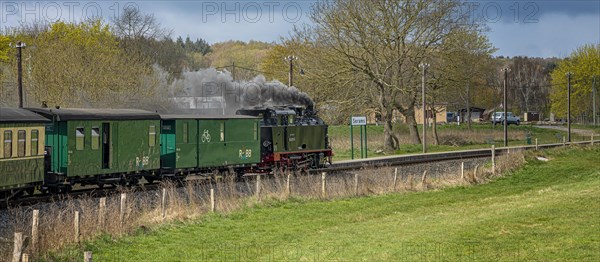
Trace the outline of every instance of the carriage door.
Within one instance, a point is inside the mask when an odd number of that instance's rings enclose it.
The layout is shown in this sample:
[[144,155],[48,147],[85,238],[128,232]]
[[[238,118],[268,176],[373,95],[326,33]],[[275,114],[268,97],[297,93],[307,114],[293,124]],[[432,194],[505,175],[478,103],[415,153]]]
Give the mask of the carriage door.
[[110,168],[110,158],[111,160],[110,152],[111,154],[110,145],[110,138],[111,140],[110,133],[110,124],[108,123],[103,123],[102,126],[102,169],[106,169]]
[[45,171],[46,173],[51,172],[52,168],[52,147],[50,146],[45,146],[44,149],[45,149],[44,154],[44,163]]

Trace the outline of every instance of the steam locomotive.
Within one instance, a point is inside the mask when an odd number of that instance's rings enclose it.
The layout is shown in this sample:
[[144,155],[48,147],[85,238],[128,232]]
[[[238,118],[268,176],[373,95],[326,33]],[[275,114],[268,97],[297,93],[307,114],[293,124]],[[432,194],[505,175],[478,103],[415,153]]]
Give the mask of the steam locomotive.
[[142,179],[152,182],[165,179],[182,179],[189,175],[196,174],[204,175],[225,172],[241,175],[249,173],[269,173],[277,169],[300,169],[321,168],[331,163],[332,151],[328,141],[328,126],[317,115],[312,107],[289,107],[246,108],[238,110],[236,116],[176,115],[160,114],[143,110],[123,109],[31,108],[26,109],[0,108],[0,199],[4,200],[39,191],[57,193],[70,191],[74,185],[135,185]]

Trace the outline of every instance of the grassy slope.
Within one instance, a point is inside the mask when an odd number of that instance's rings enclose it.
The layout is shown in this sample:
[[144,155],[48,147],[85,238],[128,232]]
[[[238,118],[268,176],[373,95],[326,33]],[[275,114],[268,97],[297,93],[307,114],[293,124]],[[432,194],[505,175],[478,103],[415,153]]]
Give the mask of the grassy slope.
[[531,161],[521,170],[514,174],[480,186],[451,188],[442,191],[399,194],[340,200],[328,202],[305,201],[278,202],[225,215],[214,215],[199,221],[168,226],[147,234],[140,234],[117,241],[105,239],[86,245],[86,250],[92,250],[99,261],[128,259],[135,260],[183,260],[198,259],[221,260],[330,260],[468,260],[567,260],[588,261],[600,258],[600,189],[600,149],[589,150],[562,150],[549,153],[550,162]]

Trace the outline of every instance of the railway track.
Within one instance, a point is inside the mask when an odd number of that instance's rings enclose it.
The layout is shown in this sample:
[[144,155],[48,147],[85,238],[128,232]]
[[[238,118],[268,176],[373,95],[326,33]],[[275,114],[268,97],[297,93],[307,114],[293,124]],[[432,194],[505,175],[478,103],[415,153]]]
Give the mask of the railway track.
[[[367,167],[372,168],[403,165],[418,164],[432,162],[436,162],[452,160],[488,157],[492,157],[492,147],[485,149],[480,149],[453,151],[419,154],[399,155],[353,160],[339,161],[334,163],[326,168],[314,170],[320,172],[353,170]],[[501,147],[494,148],[496,156],[502,155],[512,151],[529,150],[553,148],[557,147],[573,145],[585,145],[593,143],[591,140],[577,142],[536,145]],[[594,144],[599,144],[600,140],[594,140]]]
[[[429,163],[454,160],[492,157],[492,147],[485,149],[478,149],[420,154],[399,155],[352,160],[348,160],[335,162],[326,168],[310,170],[311,173],[355,170],[367,168],[374,168],[405,165]],[[10,206],[25,206],[43,202],[48,202],[59,201],[66,198],[76,198],[84,196],[91,197],[103,197],[114,193],[118,187],[110,187],[102,189],[94,188],[86,188],[72,191],[67,195],[37,194],[32,196],[28,196],[13,200],[0,202],[0,209],[4,209]],[[522,146],[502,147],[495,148],[495,155],[497,156],[506,154],[513,151],[545,149],[573,145],[584,145],[591,144],[593,141],[580,141],[582,142],[560,143]],[[158,183],[142,183],[133,190],[148,191],[157,189],[159,185]],[[600,140],[595,140],[593,144],[600,145]]]

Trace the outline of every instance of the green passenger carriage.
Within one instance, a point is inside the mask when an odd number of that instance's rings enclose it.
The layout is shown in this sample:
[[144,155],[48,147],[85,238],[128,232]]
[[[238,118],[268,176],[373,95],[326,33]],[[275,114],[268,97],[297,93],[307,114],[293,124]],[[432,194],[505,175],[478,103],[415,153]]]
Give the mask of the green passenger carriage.
[[260,162],[260,130],[258,118],[245,116],[217,116],[179,115],[162,115],[161,140],[161,147],[162,175],[185,175],[192,173],[212,172],[216,170],[224,171],[232,169],[238,173],[251,168]]
[[23,109],[11,108],[0,108],[0,199],[8,198],[26,191],[31,195],[34,191],[36,186],[41,186],[44,176],[44,128],[48,120],[34,113]]
[[64,109],[32,108],[31,110],[52,120],[46,129],[46,146],[49,162],[45,184],[51,188],[56,188],[60,191],[68,191],[74,183],[103,185],[106,184],[136,184],[141,177],[156,172],[160,169],[160,116],[155,113],[141,110],[129,109]]

